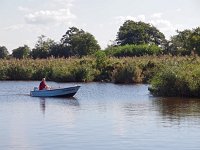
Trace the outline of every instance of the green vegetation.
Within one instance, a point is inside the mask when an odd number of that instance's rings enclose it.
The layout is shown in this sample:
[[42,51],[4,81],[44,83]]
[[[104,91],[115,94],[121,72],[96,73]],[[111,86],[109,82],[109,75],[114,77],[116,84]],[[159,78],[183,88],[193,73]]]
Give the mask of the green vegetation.
[[[147,23],[141,22],[137,22],[130,20],[126,20],[117,33],[117,37],[112,44],[108,46],[105,50],[107,55],[117,57],[128,57],[150,55],[163,55],[169,54],[175,56],[187,56],[191,55],[196,54],[200,55],[200,27],[191,30],[187,29],[183,31],[177,31],[177,35],[171,36],[170,40],[166,40],[164,34],[155,27]],[[34,48],[30,49],[27,45],[22,46],[12,50],[12,54],[8,57],[8,51],[5,46],[0,46],[0,58],[12,58],[12,57],[20,59],[25,58],[41,59],[45,59],[51,57],[57,58],[82,57],[90,55],[94,55],[97,51],[101,50],[98,42],[92,34],[81,29],[74,27],[70,27],[58,42],[46,37],[43,35],[39,36]]]
[[141,45],[127,45],[121,46],[109,47],[105,50],[106,54],[110,56],[121,57],[132,57],[136,56],[153,55],[157,55],[162,54],[162,49],[156,45],[150,45],[145,44]]
[[168,45],[167,50],[166,52],[171,54],[174,55],[190,55],[191,53],[195,53],[199,55],[200,53],[200,29],[198,26],[198,28],[191,30],[187,29],[183,31],[177,31],[178,34],[173,36],[169,42]]
[[123,25],[119,28],[119,30],[117,34],[117,38],[116,40],[119,46],[120,45],[134,44],[138,45],[143,44],[149,44],[162,45],[167,42],[166,41],[164,34],[160,32],[157,28],[151,25],[140,21],[141,22],[137,22],[130,20],[126,20]]
[[13,50],[12,56],[15,58],[20,59],[27,58],[29,56],[30,52],[30,48],[26,45],[23,46]]
[[0,59],[3,59],[7,57],[9,53],[6,47],[4,46],[0,46]]
[[38,40],[35,46],[35,48],[33,48],[33,49],[30,53],[30,57],[32,57],[34,59],[40,58],[41,59],[48,58],[50,56],[50,52],[52,48],[56,43],[52,40],[49,38],[47,38],[43,35],[42,35],[38,37]]
[[100,47],[95,39],[95,37],[91,34],[81,29],[79,29],[75,27],[71,27],[63,36],[61,39],[61,43],[60,45],[64,50],[65,48],[69,49],[69,53],[68,56],[76,56],[80,57],[93,54],[97,51],[100,50]]
[[149,89],[152,94],[158,96],[170,96],[191,97],[200,97],[200,58],[198,57],[185,57],[179,58],[181,57],[175,57],[174,60],[169,61],[161,66],[158,72],[157,71],[151,80],[151,86]]
[[5,46],[0,46],[0,80],[41,80],[44,76],[48,80],[60,82],[89,82],[94,81],[120,83],[149,83],[152,85],[149,89],[153,95],[162,96],[169,96],[200,97],[200,27],[191,30],[187,29],[183,31],[177,31],[177,35],[172,36],[170,40],[166,40],[164,34],[160,32],[157,28],[149,24],[142,22],[138,22],[127,20],[119,29],[116,40],[104,50],[101,49],[95,37],[91,34],[75,27],[70,27],[62,37],[58,43],[42,35],[38,37],[38,41],[33,49],[31,49],[26,45],[17,48],[13,50],[10,56],[7,49]]
[[200,97],[200,57],[196,56],[185,57],[163,56],[153,56],[131,57],[120,58],[112,57],[108,57],[102,52],[97,52],[94,56],[78,58],[70,58],[66,59],[62,58],[57,59],[53,58],[49,59],[35,59],[37,60],[29,59],[9,59],[11,60],[1,59],[0,62],[0,80],[42,80],[40,79],[46,76],[47,80],[59,82],[90,82],[94,81],[101,82],[126,83],[149,83],[152,85],[149,89],[152,94],[158,96],[167,96]]
[[92,81],[95,73],[95,68],[93,62],[95,61],[90,58],[85,58],[81,59],[75,58],[74,59],[70,58],[68,59],[39,59],[35,60],[31,59],[26,59],[18,60],[19,59],[4,60],[6,59],[0,60],[0,79],[3,80],[41,80],[41,78],[45,77],[49,80],[56,81],[60,81],[71,82],[78,81],[83,82]]
[[49,38],[47,38],[43,35],[39,36],[36,44],[32,51],[30,53],[30,57],[34,59],[40,58],[41,59],[52,57],[58,58],[65,57],[65,58],[74,56],[78,57],[82,57],[88,55],[94,54],[96,51],[100,50],[100,47],[92,34],[89,33],[75,27],[71,27],[62,37],[60,41],[60,42],[57,43],[52,40]]

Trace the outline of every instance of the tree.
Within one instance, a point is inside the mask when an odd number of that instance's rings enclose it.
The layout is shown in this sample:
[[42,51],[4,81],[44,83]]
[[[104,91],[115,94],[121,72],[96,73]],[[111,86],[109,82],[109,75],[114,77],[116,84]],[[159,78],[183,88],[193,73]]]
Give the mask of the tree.
[[30,52],[30,48],[26,45],[25,45],[21,47],[17,47],[19,48],[13,50],[12,55],[14,58],[20,59],[27,58],[29,56]]
[[67,49],[69,56],[83,56],[93,54],[97,51],[100,50],[100,46],[99,45],[92,34],[89,33],[75,27],[72,27],[68,29],[65,35],[64,34],[61,40],[61,44],[64,49]]
[[64,58],[69,57],[71,56],[70,50],[68,46],[64,46],[61,44],[56,44],[52,46],[49,52],[49,55],[52,56],[57,57],[55,58],[66,57]]
[[180,31],[176,30],[178,31],[176,31],[178,34],[171,37],[169,44],[168,52],[174,55],[187,55],[191,54],[190,45],[190,39],[192,32],[193,31],[186,29],[188,30]]
[[190,36],[190,40],[189,38],[190,46],[189,44],[190,49],[196,52],[200,55],[200,27],[199,27],[195,29],[194,29],[191,35]]
[[0,46],[0,58],[3,59],[1,58],[6,58],[7,57],[9,53],[6,47],[4,46]]
[[180,54],[181,55],[189,55],[193,52],[192,51],[199,54],[200,56],[200,27],[199,27],[192,30],[187,29],[183,31],[177,31],[178,34],[171,37],[169,44],[169,48],[168,49],[169,53],[176,55]]
[[134,44],[138,45],[139,44],[155,44],[159,46],[161,46],[166,42],[164,34],[160,32],[157,28],[149,24],[142,22],[137,22],[130,20],[128,20],[124,22],[124,23],[119,29],[118,34],[117,32],[117,37],[116,42],[117,40],[118,45]]
[[49,53],[51,48],[56,44],[54,41],[49,38],[45,39],[47,37],[43,35],[42,35],[38,37],[38,40],[36,44],[34,49],[31,51],[31,55],[34,59],[39,58],[45,58],[49,57]]

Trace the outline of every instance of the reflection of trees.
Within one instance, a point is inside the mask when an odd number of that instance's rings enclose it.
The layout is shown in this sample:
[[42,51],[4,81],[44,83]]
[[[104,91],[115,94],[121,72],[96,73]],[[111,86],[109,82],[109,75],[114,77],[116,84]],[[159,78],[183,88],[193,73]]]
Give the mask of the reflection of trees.
[[154,108],[155,108],[164,119],[167,119],[173,121],[179,121],[182,119],[191,118],[189,119],[196,118],[200,119],[199,117],[200,115],[200,99],[190,99],[172,98],[157,98],[153,100],[152,100]]
[[132,116],[140,116],[144,115],[148,113],[148,109],[149,105],[148,107],[148,102],[139,102],[135,103],[125,103],[122,108],[123,108],[123,110],[126,114],[126,115],[131,117]]

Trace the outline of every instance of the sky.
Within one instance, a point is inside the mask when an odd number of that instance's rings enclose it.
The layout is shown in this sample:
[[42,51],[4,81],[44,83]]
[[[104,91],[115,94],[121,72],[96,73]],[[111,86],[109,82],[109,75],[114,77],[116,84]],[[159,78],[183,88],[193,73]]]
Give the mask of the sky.
[[26,44],[32,49],[35,45],[39,36],[44,35],[58,43],[62,37],[70,27],[74,26],[92,34],[96,39],[103,50],[105,48],[115,40],[120,27],[127,20],[142,21],[146,23],[149,23],[156,27],[163,33],[167,39],[176,34],[176,30],[192,29],[200,26],[200,0],[131,0],[0,0],[0,46],[6,46],[10,53],[14,49]]

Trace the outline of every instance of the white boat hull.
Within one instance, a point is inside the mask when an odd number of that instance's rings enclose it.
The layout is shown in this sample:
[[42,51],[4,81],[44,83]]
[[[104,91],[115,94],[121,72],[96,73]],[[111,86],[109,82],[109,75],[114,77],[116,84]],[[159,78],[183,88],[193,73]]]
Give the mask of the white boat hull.
[[30,92],[30,95],[33,97],[73,97],[76,93],[80,87],[81,86],[72,86],[74,87],[62,88],[57,89],[43,90],[35,90]]

